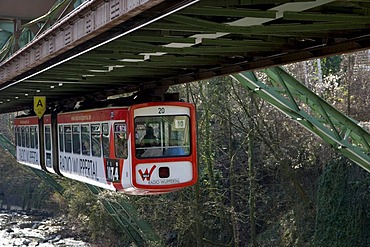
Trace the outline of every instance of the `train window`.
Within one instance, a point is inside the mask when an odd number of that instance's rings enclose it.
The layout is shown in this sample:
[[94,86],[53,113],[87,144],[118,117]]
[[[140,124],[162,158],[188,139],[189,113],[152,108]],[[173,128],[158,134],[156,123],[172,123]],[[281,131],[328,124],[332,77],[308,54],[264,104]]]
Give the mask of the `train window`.
[[[137,157],[158,157],[163,155],[163,149],[160,145],[160,139],[161,135],[159,125],[154,117],[149,118],[147,117],[143,118],[139,117],[135,119],[135,127],[137,140],[135,141],[136,145],[136,153]],[[147,121],[141,121],[145,119]]]
[[62,153],[64,150],[64,145],[63,130],[63,126],[59,126],[59,148]]
[[147,116],[143,117],[139,117],[135,118],[136,142],[136,154],[138,158],[151,157],[157,157],[162,156],[166,157],[185,156],[190,154],[190,120],[188,116],[156,116],[150,117]]
[[30,126],[30,146],[32,149],[36,148],[36,143],[35,143],[37,138],[36,137],[36,127],[32,126],[31,128]]
[[25,147],[25,140],[26,138],[25,127],[21,127],[21,145],[19,146]]
[[65,148],[65,152],[71,153],[72,149],[72,135],[71,126],[69,125],[65,125],[64,128],[64,140]]
[[26,147],[29,148],[30,146],[30,130],[28,126],[26,126],[25,129],[26,144]]
[[35,143],[35,148],[38,149],[38,129],[35,125],[34,130],[35,128],[35,137],[34,135]]
[[16,127],[15,130],[16,142],[16,146],[20,146],[21,144],[21,140],[20,127]]
[[103,156],[105,157],[109,157],[109,127],[108,123],[103,123],[102,126],[102,136],[103,152]]
[[80,134],[80,126],[78,125],[72,125],[72,129],[73,151],[74,154],[80,154],[81,150],[80,143],[81,145]]
[[127,136],[126,123],[116,123],[114,126],[114,131],[115,141],[114,139],[115,147],[115,154],[117,158],[127,158]]
[[51,151],[51,133],[50,126],[45,126],[44,130],[45,140],[45,148],[47,151]]
[[99,157],[101,156],[101,152],[100,133],[100,124],[92,124],[91,127],[91,131],[92,149],[92,155],[95,156]]
[[90,153],[90,128],[89,124],[84,124],[82,125],[81,126],[81,130],[82,148],[82,154],[85,155],[90,155],[91,151]]

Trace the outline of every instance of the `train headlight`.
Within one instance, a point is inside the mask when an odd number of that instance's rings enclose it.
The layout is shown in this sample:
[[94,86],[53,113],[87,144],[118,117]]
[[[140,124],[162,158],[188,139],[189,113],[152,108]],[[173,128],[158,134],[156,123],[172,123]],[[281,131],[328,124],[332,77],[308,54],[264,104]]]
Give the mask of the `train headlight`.
[[159,177],[162,178],[168,178],[170,175],[170,171],[169,167],[160,167],[159,170]]

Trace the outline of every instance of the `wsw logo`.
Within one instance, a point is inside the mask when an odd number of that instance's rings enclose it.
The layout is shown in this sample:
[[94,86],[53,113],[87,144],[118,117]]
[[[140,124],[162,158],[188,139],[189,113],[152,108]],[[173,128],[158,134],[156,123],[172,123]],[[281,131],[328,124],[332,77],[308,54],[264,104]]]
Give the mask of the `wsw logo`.
[[145,169],[145,170],[144,174],[143,172],[140,168],[139,173],[143,181],[148,180],[146,181],[150,181],[151,176],[156,167],[156,165],[153,165],[151,169],[150,170],[149,172],[148,169]]

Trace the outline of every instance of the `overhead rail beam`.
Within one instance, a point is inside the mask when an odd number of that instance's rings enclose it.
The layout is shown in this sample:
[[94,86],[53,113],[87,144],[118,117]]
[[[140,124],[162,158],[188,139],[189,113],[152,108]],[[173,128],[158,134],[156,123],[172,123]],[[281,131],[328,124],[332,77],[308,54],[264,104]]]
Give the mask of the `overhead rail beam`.
[[369,172],[370,172],[370,133],[352,119],[346,116],[332,106],[280,67],[274,67],[262,70],[268,77],[268,80],[262,81],[258,79],[255,73],[251,72],[244,72],[230,76],[254,93],[284,113],[305,128],[318,136],[338,152],[350,159]]
[[[50,58],[58,56],[71,49],[105,32],[139,14],[142,13],[164,1],[165,0],[118,0],[114,1],[94,0],[90,0],[81,5],[58,22],[50,29],[41,34],[34,40],[19,50],[10,58],[0,63],[0,84],[10,81],[10,85],[14,85],[17,81],[11,83],[11,79],[19,75],[48,61]],[[102,43],[98,41],[91,42],[91,46],[73,56],[73,58],[95,48],[111,41],[119,37],[114,35],[111,39],[106,40]],[[173,1],[174,11],[180,10],[183,6],[197,2],[197,0],[191,1]],[[70,56],[51,66],[47,66],[45,70],[71,59]],[[24,80],[41,72],[40,71],[21,79]],[[154,19],[150,19],[146,21],[149,23]],[[141,26],[147,23],[140,23]],[[137,23],[133,29],[137,28]],[[162,17],[166,16],[162,14]]]

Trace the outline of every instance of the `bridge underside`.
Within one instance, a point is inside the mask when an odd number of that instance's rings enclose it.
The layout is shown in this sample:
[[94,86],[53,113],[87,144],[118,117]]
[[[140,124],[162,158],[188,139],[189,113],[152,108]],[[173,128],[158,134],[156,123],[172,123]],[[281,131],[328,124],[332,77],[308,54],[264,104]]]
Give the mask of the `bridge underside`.
[[[48,104],[69,104],[87,98],[102,99],[111,95],[143,89],[189,82],[208,78],[315,58],[370,48],[370,1],[332,1],[328,0],[308,1],[272,1],[212,0],[190,1],[173,0],[169,1],[144,1],[116,0],[114,1],[93,1],[78,9],[66,20],[61,20],[56,27],[38,37],[11,57],[4,60],[0,65],[0,113],[26,109],[33,106],[33,96],[46,95]],[[106,18],[106,24],[99,23]]]

